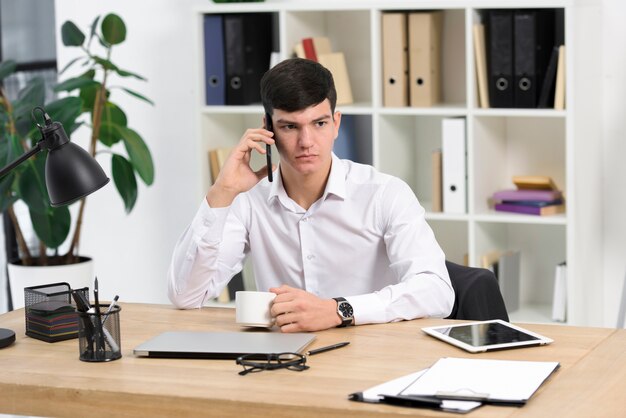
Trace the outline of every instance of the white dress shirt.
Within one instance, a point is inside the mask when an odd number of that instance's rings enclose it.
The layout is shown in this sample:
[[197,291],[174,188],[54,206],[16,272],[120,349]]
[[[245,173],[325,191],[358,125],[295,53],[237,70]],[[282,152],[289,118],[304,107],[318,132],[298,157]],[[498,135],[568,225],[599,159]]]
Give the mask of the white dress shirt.
[[205,198],[195,217],[176,245],[168,274],[170,301],[179,308],[199,308],[209,299],[217,297],[233,276],[241,270],[246,255],[252,258],[257,289],[263,291],[285,284],[308,291],[322,298],[345,297],[353,307],[356,324],[379,323],[433,316],[444,317],[450,314],[454,300],[454,294],[445,265],[445,257],[424,217],[425,212],[407,184],[398,178],[378,172],[373,167],[339,159],[333,153],[331,171],[323,196],[306,211],[286,195],[280,175],[275,175],[272,184],[265,178],[248,192],[242,193],[227,208],[210,208]]

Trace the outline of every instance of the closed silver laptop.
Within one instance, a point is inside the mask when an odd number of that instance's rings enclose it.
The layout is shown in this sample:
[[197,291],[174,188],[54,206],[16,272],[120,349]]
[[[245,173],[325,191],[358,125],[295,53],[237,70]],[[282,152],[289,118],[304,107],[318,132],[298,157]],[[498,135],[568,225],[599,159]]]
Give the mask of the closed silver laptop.
[[163,333],[136,347],[133,351],[136,356],[151,357],[184,358],[234,359],[242,355],[251,354],[264,354],[290,352],[301,353],[316,337],[312,334],[300,333],[286,334],[275,332],[207,332],[174,331]]

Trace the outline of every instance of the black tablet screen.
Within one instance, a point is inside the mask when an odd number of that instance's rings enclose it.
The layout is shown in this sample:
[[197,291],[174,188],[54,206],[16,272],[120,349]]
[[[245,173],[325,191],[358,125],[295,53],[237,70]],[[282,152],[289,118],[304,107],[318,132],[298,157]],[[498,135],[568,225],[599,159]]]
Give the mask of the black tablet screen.
[[533,336],[509,327],[497,322],[493,322],[446,328],[442,328],[436,331],[475,347],[500,344],[515,342],[532,341],[539,340],[539,338]]

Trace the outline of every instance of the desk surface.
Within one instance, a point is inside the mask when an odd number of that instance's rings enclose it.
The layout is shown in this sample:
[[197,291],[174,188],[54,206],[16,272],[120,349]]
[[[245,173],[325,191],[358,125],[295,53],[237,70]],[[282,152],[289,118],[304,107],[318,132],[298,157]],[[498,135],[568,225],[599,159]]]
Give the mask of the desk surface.
[[233,360],[194,360],[138,358],[131,353],[134,347],[159,333],[172,330],[221,331],[240,331],[234,320],[234,309],[207,308],[200,310],[181,311],[165,305],[122,304],[121,321],[123,358],[110,363],[86,363],[78,360],[78,340],[72,340],[50,344],[24,336],[24,310],[19,310],[0,316],[0,326],[16,331],[17,341],[11,347],[0,350],[0,413],[48,416],[127,416],[131,417],[200,415],[227,417],[313,417],[458,416],[437,411],[352,402],[346,399],[348,394],[427,367],[445,356],[520,360],[559,361],[562,367],[545,383],[524,407],[483,406],[468,415],[484,417],[551,416],[620,416],[626,408],[626,330],[545,325],[524,325],[530,329],[552,338],[556,341],[548,346],[474,354],[470,354],[423,334],[419,328],[450,322],[442,319],[431,319],[334,329],[316,333],[317,337],[310,349],[342,341],[351,341],[348,347],[311,357],[308,362],[312,368],[303,372],[283,370],[269,371],[242,376],[238,375],[240,368]]

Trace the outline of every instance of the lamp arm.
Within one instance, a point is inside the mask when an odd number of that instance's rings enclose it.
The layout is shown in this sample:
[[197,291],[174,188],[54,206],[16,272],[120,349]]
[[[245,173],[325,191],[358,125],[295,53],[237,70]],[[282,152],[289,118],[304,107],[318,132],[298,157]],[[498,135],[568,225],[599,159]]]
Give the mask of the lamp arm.
[[18,158],[0,170],[0,178],[4,177],[7,174],[23,162],[43,149],[42,146],[43,140],[41,140],[35,144],[35,146]]

